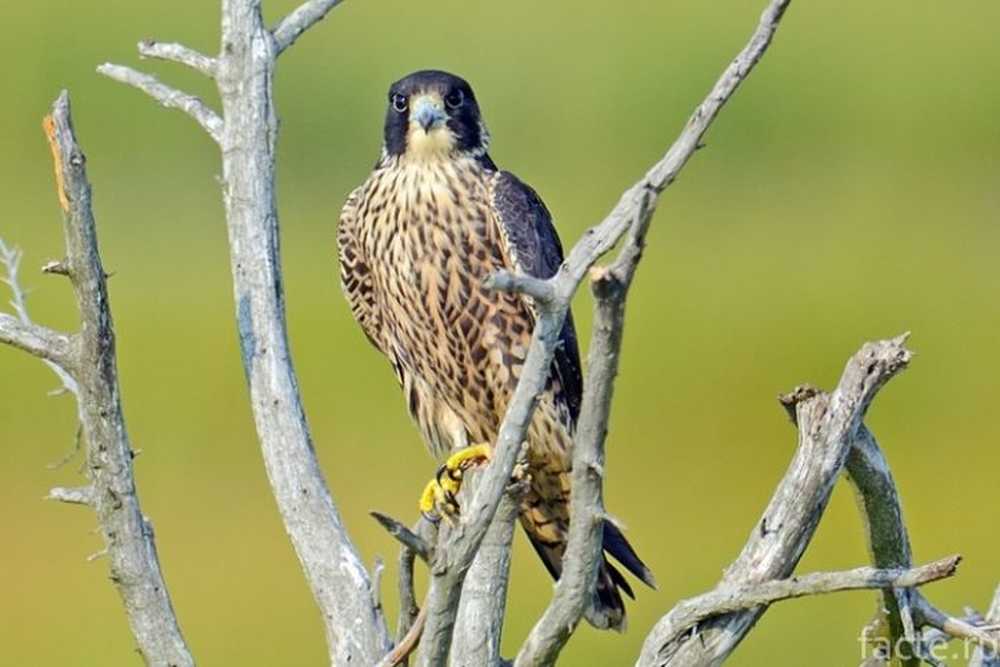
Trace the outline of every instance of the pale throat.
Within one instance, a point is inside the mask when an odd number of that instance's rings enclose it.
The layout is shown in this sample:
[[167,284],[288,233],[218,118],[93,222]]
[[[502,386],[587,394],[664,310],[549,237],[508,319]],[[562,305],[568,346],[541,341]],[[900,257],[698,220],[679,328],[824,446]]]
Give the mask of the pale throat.
[[428,133],[416,123],[411,123],[407,135],[407,146],[403,158],[414,161],[425,162],[446,160],[452,158],[456,143],[456,137],[448,126],[433,127]]

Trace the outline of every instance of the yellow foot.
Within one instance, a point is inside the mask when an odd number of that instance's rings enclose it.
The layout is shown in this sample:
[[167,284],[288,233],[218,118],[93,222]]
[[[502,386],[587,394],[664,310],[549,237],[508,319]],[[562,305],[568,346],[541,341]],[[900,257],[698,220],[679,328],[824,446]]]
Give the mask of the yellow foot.
[[451,455],[438,470],[434,479],[426,485],[420,497],[419,506],[421,513],[430,520],[436,522],[443,516],[450,521],[457,517],[460,511],[456,496],[460,490],[465,470],[488,461],[491,454],[491,447],[486,444],[478,444],[460,450]]

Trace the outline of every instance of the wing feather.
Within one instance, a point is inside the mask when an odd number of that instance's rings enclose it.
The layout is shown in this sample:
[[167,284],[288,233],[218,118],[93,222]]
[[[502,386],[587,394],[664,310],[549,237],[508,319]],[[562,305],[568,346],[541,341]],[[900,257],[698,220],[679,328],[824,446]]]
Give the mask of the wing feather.
[[349,304],[352,314],[374,346],[384,353],[388,353],[382,342],[382,317],[380,312],[371,272],[371,266],[363,251],[363,247],[359,237],[358,205],[365,186],[361,186],[353,191],[348,198],[342,210],[336,234],[340,269],[341,286]]
[[[516,269],[534,277],[548,279],[557,272],[563,260],[562,246],[548,210],[535,191],[509,172],[498,171],[494,177],[493,204],[507,240]],[[583,388],[580,359],[576,334],[572,314],[568,314],[554,355],[553,372],[558,379],[562,389],[560,398],[564,401],[574,427],[578,417]]]

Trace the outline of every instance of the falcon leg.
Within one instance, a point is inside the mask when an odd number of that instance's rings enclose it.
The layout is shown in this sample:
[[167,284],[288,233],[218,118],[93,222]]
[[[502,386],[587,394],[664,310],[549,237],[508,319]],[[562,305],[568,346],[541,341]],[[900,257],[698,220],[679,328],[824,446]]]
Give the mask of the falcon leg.
[[461,513],[456,496],[460,490],[465,470],[479,465],[489,460],[492,448],[486,444],[478,444],[460,450],[452,454],[438,470],[435,477],[425,487],[420,497],[419,506],[421,512],[428,520],[437,521],[443,516],[451,522]]

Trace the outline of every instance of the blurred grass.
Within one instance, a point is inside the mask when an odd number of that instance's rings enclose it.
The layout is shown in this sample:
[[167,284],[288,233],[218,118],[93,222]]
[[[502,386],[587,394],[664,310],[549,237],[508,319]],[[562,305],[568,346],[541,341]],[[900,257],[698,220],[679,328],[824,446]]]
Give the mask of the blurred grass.
[[[868,421],[887,451],[902,492],[916,556],[923,561],[960,550],[967,558],[958,578],[933,586],[934,598],[951,609],[984,604],[1000,575],[996,524],[998,328],[1000,44],[995,40],[1000,4],[977,0],[953,4],[836,2],[793,5],[770,53],[714,126],[707,143],[664,199],[630,306],[628,332],[609,445],[608,501],[661,582],[659,591],[640,590],[624,637],[582,629],[565,654],[567,665],[628,665],[650,625],[678,598],[709,588],[740,547],[787,463],[795,437],[773,396],[804,380],[832,387],[845,360],[863,340],[913,329],[914,366],[879,398]],[[0,107],[0,183],[8,184],[0,236],[25,248],[24,272],[36,320],[68,329],[75,319],[67,287],[34,269],[61,250],[61,232],[39,120],[61,87],[71,88],[78,131],[87,151],[118,332],[123,389],[144,508],[156,523],[160,553],[183,626],[202,665],[308,665],[325,660],[321,627],[270,497],[254,438],[236,346],[215,149],[191,121],[93,73],[103,60],[135,64],[134,45],[140,38],[176,39],[210,52],[218,40],[216,3],[61,2],[7,2],[3,57],[8,102]],[[276,87],[282,123],[279,175],[290,327],[302,387],[319,451],[342,512],[367,561],[396,548],[365,514],[373,507],[407,517],[431,468],[387,367],[352,324],[335,280],[333,225],[345,194],[365,177],[377,153],[385,87],[407,71],[430,66],[454,70],[473,81],[495,138],[494,158],[541,190],[568,244],[609,209],[623,189],[658,156],[749,33],[763,3],[553,3],[428,1],[419,3],[351,2],[339,8],[281,60]],[[77,483],[76,462],[55,473],[44,468],[70,448],[74,428],[71,401],[44,397],[55,381],[32,358],[0,349],[0,478],[0,665],[131,665],[137,661],[105,564],[83,562],[99,545],[90,513],[40,501],[50,485]],[[858,661],[857,632],[873,611],[873,595],[849,594],[774,607],[731,662],[736,665],[840,665]],[[840,487],[801,569],[856,566],[866,558],[850,493]],[[505,645],[512,653],[550,594],[547,576],[518,536]],[[141,66],[215,101],[210,85],[168,64],[145,62]],[[295,6],[288,0],[266,3],[272,20]],[[586,295],[575,309],[585,331],[590,319]],[[387,585],[386,602],[394,618],[395,590]]]

